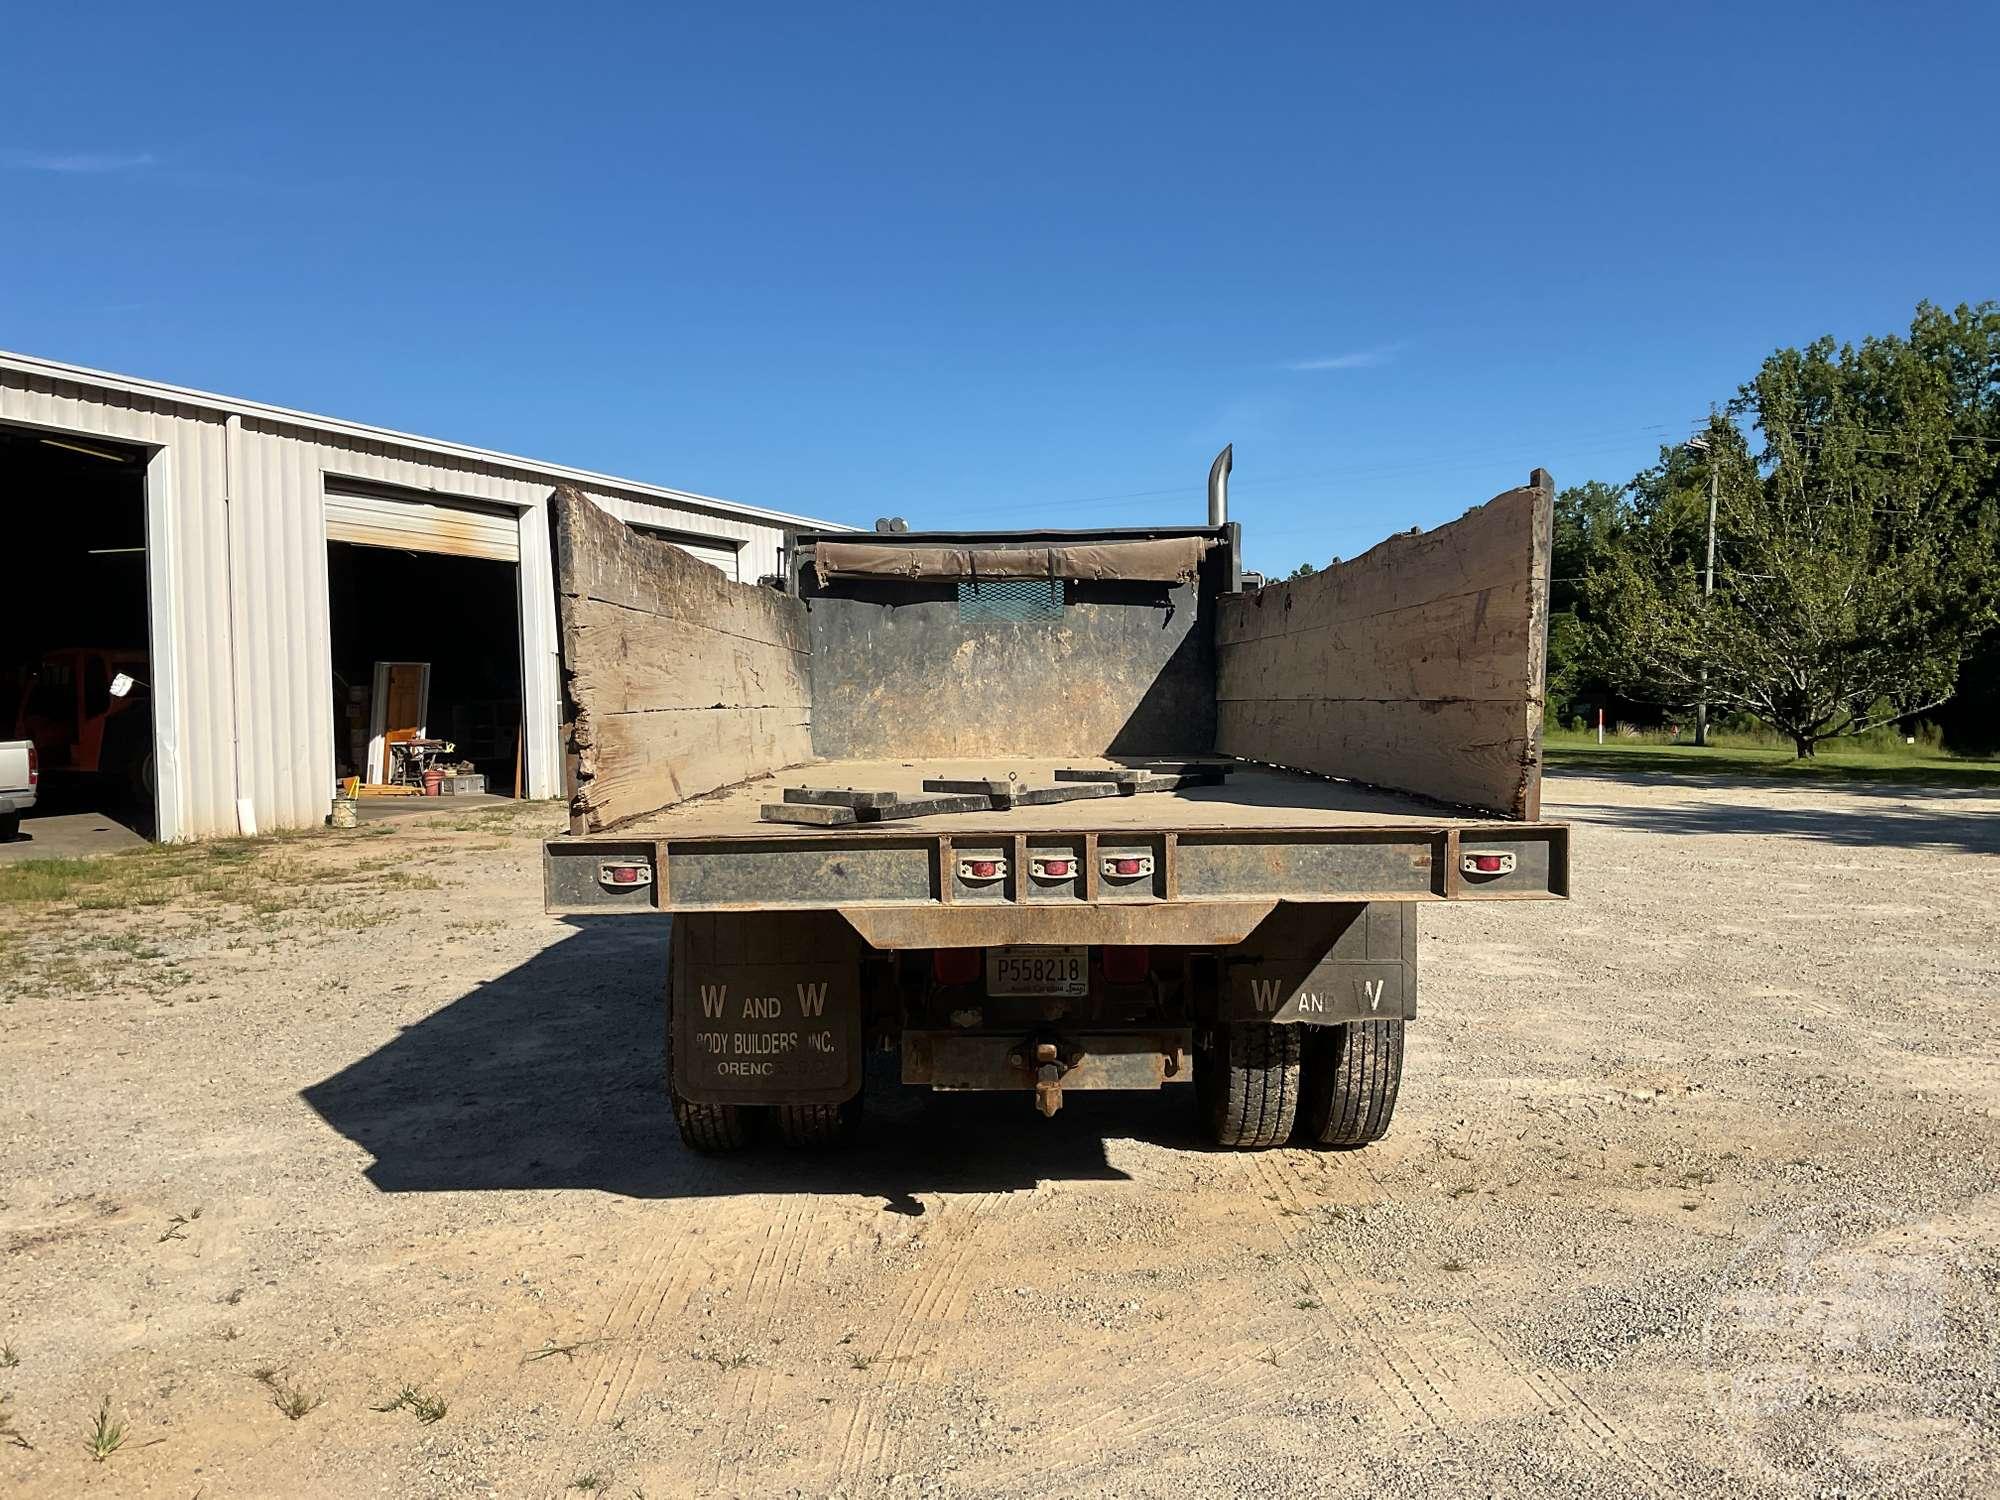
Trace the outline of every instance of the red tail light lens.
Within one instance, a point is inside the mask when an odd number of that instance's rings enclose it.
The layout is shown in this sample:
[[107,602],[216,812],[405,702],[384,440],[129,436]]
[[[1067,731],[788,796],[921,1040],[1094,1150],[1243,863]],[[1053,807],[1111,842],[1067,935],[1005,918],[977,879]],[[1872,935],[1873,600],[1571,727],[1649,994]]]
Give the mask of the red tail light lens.
[[28,784],[30,789],[38,788],[39,776],[39,757],[37,748],[31,742],[28,752]]
[[1120,858],[1113,862],[1114,872],[1120,875],[1138,875],[1141,871],[1141,862],[1135,858]]
[[1150,954],[1148,946],[1106,946],[1101,951],[1102,971],[1107,982],[1124,984],[1137,983],[1146,979],[1150,971]]
[[932,956],[933,973],[938,983],[945,985],[960,985],[974,982],[980,977],[982,966],[982,950],[973,948],[934,949]]
[[1059,878],[1069,876],[1071,868],[1071,862],[1066,860],[1048,860],[1043,862],[1042,869],[1047,876]]
[[968,862],[969,873],[976,878],[992,878],[997,872],[997,862],[990,860],[974,860]]

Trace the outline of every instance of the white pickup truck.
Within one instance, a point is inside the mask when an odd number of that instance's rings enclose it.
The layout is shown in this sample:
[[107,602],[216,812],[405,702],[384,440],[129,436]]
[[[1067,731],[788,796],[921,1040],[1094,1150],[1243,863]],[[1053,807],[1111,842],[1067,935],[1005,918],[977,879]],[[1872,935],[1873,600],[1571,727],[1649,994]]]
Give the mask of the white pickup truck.
[[36,801],[39,779],[39,762],[34,743],[28,740],[0,741],[0,843],[18,837],[23,812],[33,807]]

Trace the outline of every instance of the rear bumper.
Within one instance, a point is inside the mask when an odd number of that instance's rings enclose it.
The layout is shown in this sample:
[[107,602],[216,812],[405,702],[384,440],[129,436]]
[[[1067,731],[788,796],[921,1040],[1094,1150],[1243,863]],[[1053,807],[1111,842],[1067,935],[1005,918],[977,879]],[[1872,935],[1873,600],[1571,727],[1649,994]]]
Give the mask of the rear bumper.
[[[716,838],[656,839],[611,837],[551,840],[545,846],[545,905],[549,912],[840,910],[879,948],[1020,942],[1168,942],[1165,934],[1136,935],[1158,912],[1269,908],[1280,902],[1335,902],[1562,899],[1569,895],[1569,830],[1562,824],[1497,823],[1281,829],[918,834],[836,831]],[[1036,877],[1037,857],[1073,871],[1059,882]],[[1127,878],[1113,875],[1114,865],[1140,872]],[[1004,873],[968,879],[967,869]]]
[[0,815],[24,812],[36,806],[37,794],[35,790],[0,790]]
[[[1056,1078],[1065,1090],[1145,1090],[1191,1080],[1192,1029],[1177,1028],[1145,1031],[1079,1033],[1072,1040],[1049,1031],[1046,1037],[1058,1047]],[[947,1091],[1002,1091],[1032,1088],[1039,1078],[1034,1038],[1005,1034],[906,1030],[901,1039],[902,1082]]]

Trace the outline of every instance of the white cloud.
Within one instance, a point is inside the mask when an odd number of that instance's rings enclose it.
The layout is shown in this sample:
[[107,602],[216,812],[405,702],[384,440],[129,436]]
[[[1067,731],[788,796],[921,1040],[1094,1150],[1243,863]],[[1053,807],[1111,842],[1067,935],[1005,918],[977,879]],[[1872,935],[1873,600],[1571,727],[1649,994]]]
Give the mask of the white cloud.
[[1309,358],[1288,362],[1284,368],[1296,372],[1310,372],[1367,368],[1384,364],[1403,346],[1398,343],[1373,349],[1347,352],[1335,355]]
[[157,159],[152,152],[122,153],[75,151],[42,152],[14,149],[0,151],[0,163],[11,169],[68,174],[101,174],[135,170],[154,165]]

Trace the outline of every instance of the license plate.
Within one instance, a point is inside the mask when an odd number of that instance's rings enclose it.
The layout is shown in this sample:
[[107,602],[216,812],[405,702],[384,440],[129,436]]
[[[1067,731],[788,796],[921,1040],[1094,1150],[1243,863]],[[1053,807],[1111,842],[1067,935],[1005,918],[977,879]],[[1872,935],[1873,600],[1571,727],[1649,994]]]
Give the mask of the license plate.
[[1083,946],[1016,946],[991,948],[987,953],[987,993],[991,996],[1043,996],[1082,997],[1088,994],[1088,948]]

